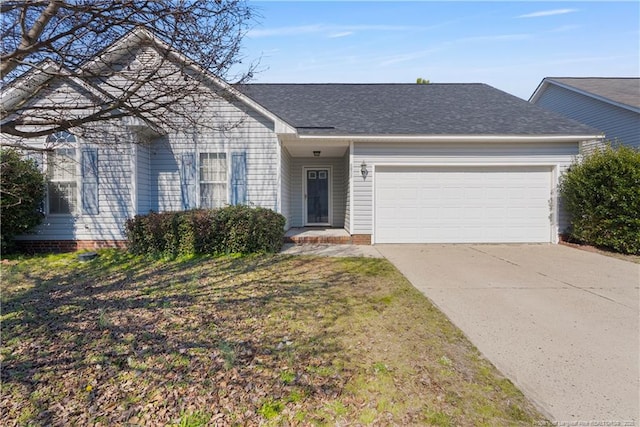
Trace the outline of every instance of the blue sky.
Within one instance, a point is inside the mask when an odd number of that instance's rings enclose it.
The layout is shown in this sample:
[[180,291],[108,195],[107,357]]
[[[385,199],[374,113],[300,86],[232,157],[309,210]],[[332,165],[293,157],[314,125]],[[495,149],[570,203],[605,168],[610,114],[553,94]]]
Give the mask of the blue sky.
[[421,76],[434,83],[477,82],[486,83],[527,100],[539,83],[545,76],[640,76],[640,2],[580,2],[498,1],[446,2],[424,1],[400,2],[359,1],[353,2],[261,1],[253,0],[252,4],[260,16],[259,21],[245,38],[243,54],[247,61],[260,59],[259,71],[252,82],[259,83],[355,83],[411,83]]

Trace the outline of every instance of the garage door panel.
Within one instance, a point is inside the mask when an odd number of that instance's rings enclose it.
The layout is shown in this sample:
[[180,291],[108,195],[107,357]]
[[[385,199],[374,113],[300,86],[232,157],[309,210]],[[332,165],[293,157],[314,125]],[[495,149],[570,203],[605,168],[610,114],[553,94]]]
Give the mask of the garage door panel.
[[447,243],[508,242],[549,242],[551,238],[549,217],[550,205],[551,168],[547,167],[473,167],[441,168],[431,167],[389,168],[379,167],[376,172],[375,183],[375,229],[374,236],[376,243]]

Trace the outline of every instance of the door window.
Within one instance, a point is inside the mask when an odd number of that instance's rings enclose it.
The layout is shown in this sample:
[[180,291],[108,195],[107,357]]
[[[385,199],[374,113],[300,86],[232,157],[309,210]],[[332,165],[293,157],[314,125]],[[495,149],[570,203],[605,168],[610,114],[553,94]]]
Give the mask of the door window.
[[307,170],[306,182],[307,194],[307,213],[306,224],[329,224],[329,171],[326,169],[317,169],[315,170]]

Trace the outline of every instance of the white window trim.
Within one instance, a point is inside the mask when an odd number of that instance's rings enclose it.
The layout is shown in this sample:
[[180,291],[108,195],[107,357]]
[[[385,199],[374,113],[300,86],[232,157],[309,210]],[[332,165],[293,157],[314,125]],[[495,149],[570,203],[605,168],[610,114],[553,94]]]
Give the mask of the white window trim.
[[197,152],[197,193],[196,195],[197,205],[199,209],[212,209],[207,207],[203,207],[202,203],[201,192],[202,191],[201,184],[222,183],[222,181],[218,182],[205,182],[201,181],[200,177],[201,165],[201,154],[225,154],[226,172],[226,179],[225,186],[226,184],[225,199],[224,204],[220,207],[228,206],[230,197],[229,193],[230,183],[230,173],[229,150],[221,150],[211,149],[209,150],[202,150]]
[[[76,202],[75,211],[68,213],[51,213],[50,211],[49,182],[72,182],[70,181],[51,181],[49,178],[49,168],[50,156],[48,153],[43,156],[43,172],[46,178],[47,186],[46,184],[45,211],[47,216],[56,217],[79,217],[81,213],[81,186],[80,177],[81,173],[80,160],[80,141],[78,137],[72,134],[75,139],[75,143],[52,148],[53,153],[54,152],[59,149],[74,149],[76,195]],[[46,139],[44,144],[47,144]]]

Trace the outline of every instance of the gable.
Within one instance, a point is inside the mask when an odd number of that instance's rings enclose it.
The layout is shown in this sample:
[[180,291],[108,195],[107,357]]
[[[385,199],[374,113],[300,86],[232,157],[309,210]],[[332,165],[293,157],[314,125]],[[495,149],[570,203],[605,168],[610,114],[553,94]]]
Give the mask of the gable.
[[[85,85],[73,79],[52,78],[39,85],[35,94],[26,100],[22,105],[18,104],[18,112],[3,118],[3,122],[21,118],[22,122],[15,128],[32,132],[39,131],[45,132],[49,129],[54,128],[58,125],[51,123],[58,123],[62,121],[73,120],[97,112],[102,101],[97,94]],[[26,114],[19,113],[26,110]]]
[[550,91],[556,91],[562,89],[569,91],[584,97],[591,98],[592,100],[628,110],[636,113],[640,113],[640,78],[552,78],[548,77],[543,79],[530,98],[529,101],[538,105],[538,100],[546,93]]
[[[114,74],[104,78],[96,79],[95,84],[102,89],[116,94],[131,83],[131,77],[142,77],[148,79],[150,90],[141,92],[141,96],[135,102],[148,103],[150,99],[155,101],[153,87],[154,83],[160,81],[165,85],[169,84],[180,99],[176,105],[190,105],[183,114],[190,116],[199,112],[199,105],[210,109],[212,102],[218,106],[227,103],[250,114],[257,113],[272,122],[275,130],[280,133],[293,133],[293,129],[275,115],[208,71],[200,67],[180,52],[173,50],[150,32],[141,28],[106,50],[103,58],[98,58],[87,66],[99,72],[108,67],[107,76],[112,70]],[[230,126],[220,114],[220,123],[213,125],[224,129]],[[185,88],[186,95],[182,96],[180,92],[181,88]],[[158,99],[159,104],[165,99]],[[198,85],[194,91],[194,84]]]
[[620,142],[633,147],[640,147],[640,114],[616,104],[609,103],[580,92],[554,84],[550,84],[539,92],[534,102],[538,105],[599,129],[604,133],[606,138],[612,142]]
[[[26,79],[17,79],[9,97],[3,92],[2,103],[4,109],[21,104],[34,107],[39,111],[50,109],[48,118],[55,109],[64,110],[69,119],[76,119],[82,116],[82,111],[93,113],[99,110],[98,106],[104,107],[100,120],[109,120],[113,117],[138,117],[145,121],[155,122],[158,126],[177,114],[182,114],[188,121],[204,109],[211,110],[211,100],[219,108],[222,103],[232,104],[238,109],[258,113],[274,123],[273,127],[282,133],[293,133],[293,129],[275,115],[195,63],[179,52],[174,51],[145,29],[136,29],[106,49],[92,61],[84,65],[79,72],[94,76],[85,82],[70,77],[66,89],[51,90],[53,86],[59,86],[59,82],[52,83],[46,72],[35,72]],[[204,118],[212,125],[224,129],[234,125],[226,122],[223,110],[212,123],[211,117]],[[3,118],[3,123],[19,115]],[[56,80],[67,80],[60,76]],[[29,110],[25,117],[32,115]]]

